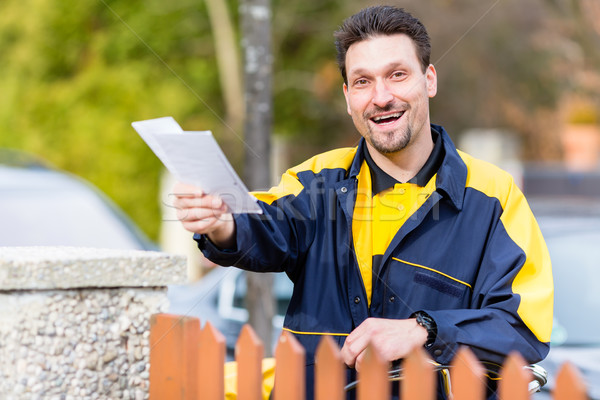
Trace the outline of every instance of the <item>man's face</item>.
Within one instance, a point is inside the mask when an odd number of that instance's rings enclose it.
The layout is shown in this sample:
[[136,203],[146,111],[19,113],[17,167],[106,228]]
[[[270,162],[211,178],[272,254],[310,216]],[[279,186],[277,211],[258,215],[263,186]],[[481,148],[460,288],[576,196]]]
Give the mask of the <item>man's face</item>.
[[415,45],[409,37],[401,33],[388,36],[378,36],[355,43],[349,47],[346,56],[346,65],[348,84],[344,84],[344,92],[347,104],[347,109],[357,129],[370,145],[383,154],[390,154],[398,152],[422,137],[424,132],[430,135],[428,98],[435,96],[437,89],[437,81],[435,68],[431,64],[424,73],[418,58]]

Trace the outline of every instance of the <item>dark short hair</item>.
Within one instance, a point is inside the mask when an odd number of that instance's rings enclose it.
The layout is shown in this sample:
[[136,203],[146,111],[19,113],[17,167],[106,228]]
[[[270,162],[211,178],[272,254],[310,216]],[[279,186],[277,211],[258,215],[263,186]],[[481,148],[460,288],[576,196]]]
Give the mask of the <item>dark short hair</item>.
[[338,30],[334,33],[338,65],[345,83],[347,83],[346,64],[346,52],[352,44],[380,35],[405,34],[413,40],[424,72],[430,64],[431,45],[429,36],[424,26],[419,20],[403,9],[391,6],[373,6],[364,9],[346,19]]

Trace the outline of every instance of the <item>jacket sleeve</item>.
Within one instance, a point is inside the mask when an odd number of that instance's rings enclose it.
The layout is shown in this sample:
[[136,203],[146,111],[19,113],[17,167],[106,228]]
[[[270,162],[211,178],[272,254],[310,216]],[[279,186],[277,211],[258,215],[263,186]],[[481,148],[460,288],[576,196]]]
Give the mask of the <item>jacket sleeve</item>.
[[287,272],[292,279],[297,270],[301,258],[312,242],[314,236],[315,210],[309,195],[298,178],[295,172],[289,170],[283,177],[281,183],[268,192],[254,193],[264,214],[238,214],[234,215],[236,226],[236,249],[221,249],[216,246],[204,235],[195,235],[194,238],[206,257],[217,264],[225,266],[235,266],[246,270],[258,272]]
[[536,221],[524,197],[514,183],[502,204],[503,210],[500,218],[492,228],[482,259],[478,276],[473,287],[470,309],[444,310],[425,310],[437,323],[437,337],[429,351],[438,362],[449,363],[460,346],[469,346],[479,359],[501,364],[509,352],[518,351],[530,364],[541,360],[548,354],[553,315],[553,283],[549,253]]

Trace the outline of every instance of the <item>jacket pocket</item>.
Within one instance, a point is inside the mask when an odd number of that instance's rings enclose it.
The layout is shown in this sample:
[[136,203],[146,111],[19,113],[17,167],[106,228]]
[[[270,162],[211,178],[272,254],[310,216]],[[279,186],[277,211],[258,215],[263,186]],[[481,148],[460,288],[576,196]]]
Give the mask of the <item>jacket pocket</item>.
[[386,287],[390,296],[394,296],[396,300],[386,306],[390,313],[401,316],[408,315],[417,310],[433,310],[449,308],[459,308],[468,306],[472,291],[472,285],[433,267],[402,260],[394,257],[394,262],[386,277]]
[[431,274],[427,274],[420,272],[415,272],[413,280],[415,283],[425,285],[441,293],[444,293],[454,297],[458,298],[462,297],[465,287],[451,281],[447,279],[441,279]]

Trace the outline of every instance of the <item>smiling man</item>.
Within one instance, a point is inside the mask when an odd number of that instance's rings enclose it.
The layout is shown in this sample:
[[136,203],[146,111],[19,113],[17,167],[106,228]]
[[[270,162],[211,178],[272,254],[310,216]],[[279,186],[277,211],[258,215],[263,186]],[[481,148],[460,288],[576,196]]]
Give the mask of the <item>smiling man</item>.
[[[362,137],[358,147],[338,149],[318,155],[285,173],[279,185],[264,193],[255,193],[264,215],[230,215],[220,199],[203,193],[200,188],[179,184],[174,189],[179,216],[184,226],[193,232],[201,250],[212,261],[253,271],[284,271],[295,284],[283,329],[293,333],[307,350],[307,398],[313,399],[313,372],[315,349],[323,336],[328,335],[338,342],[348,370],[348,380],[355,379],[369,342],[390,363],[401,359],[417,346],[424,346],[435,361],[449,365],[460,346],[468,346],[486,365],[501,365],[509,352],[517,351],[531,364],[546,357],[552,324],[553,288],[550,259],[543,238],[526,201],[508,173],[457,150],[442,126],[430,124],[429,101],[437,92],[437,73],[430,61],[430,42],[424,26],[415,18],[400,8],[381,6],[368,8],[347,19],[335,35],[347,109]],[[440,378],[439,398],[449,395]]]

